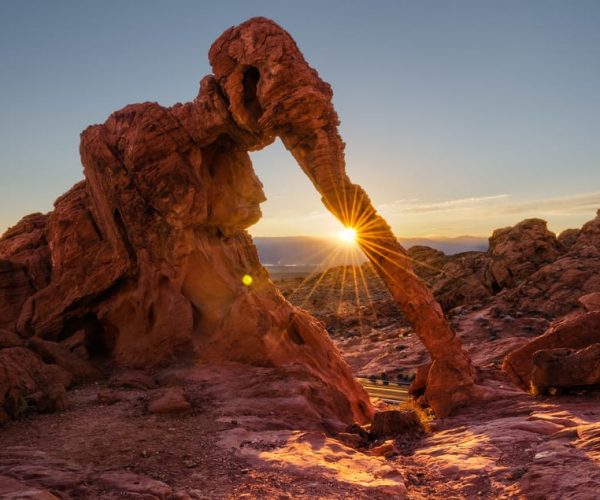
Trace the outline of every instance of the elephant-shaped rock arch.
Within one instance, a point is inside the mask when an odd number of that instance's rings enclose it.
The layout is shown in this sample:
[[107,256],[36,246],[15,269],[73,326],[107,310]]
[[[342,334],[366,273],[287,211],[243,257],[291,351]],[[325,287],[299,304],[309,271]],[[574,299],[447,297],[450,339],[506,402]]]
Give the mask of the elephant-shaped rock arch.
[[256,136],[260,147],[279,137],[320,193],[325,206],[341,223],[357,232],[359,245],[387,286],[431,356],[432,362],[426,377],[425,396],[437,414],[444,415],[471,398],[474,384],[470,360],[462,349],[460,342],[446,321],[441,309],[426,286],[415,274],[409,258],[384,219],[378,215],[365,191],[351,182],[345,171],[344,144],[338,132],[339,119],[332,104],[332,90],[307,63],[290,35],[270,20],[257,17],[227,31],[212,46],[209,57],[216,78],[227,97],[231,114],[238,126]]
[[25,336],[38,336],[50,341],[62,341],[76,334],[84,336],[89,350],[103,353],[122,365],[145,366],[165,365],[175,359],[209,362],[234,362],[291,371],[313,384],[302,396],[309,402],[307,412],[323,419],[368,422],[373,412],[369,399],[332,343],[323,325],[304,311],[291,305],[271,282],[246,229],[259,220],[263,189],[253,170],[248,152],[264,148],[279,137],[321,194],[324,204],[342,223],[359,231],[359,244],[374,265],[431,355],[432,361],[424,386],[425,397],[439,416],[470,400],[474,387],[471,364],[427,287],[415,276],[409,259],[360,186],[352,184],[345,172],[344,146],[337,130],[338,118],[331,102],[332,90],[306,62],[292,38],[271,20],[256,18],[228,30],[213,44],[209,56],[215,74],[203,78],[198,96],[192,101],[167,108],[155,103],[133,104],[113,113],[104,124],[91,126],[82,133],[80,149],[85,179],[59,198],[50,214],[26,217],[0,239],[0,261],[17,276],[27,276],[29,285],[11,296],[11,304],[0,304],[5,312],[3,326]]

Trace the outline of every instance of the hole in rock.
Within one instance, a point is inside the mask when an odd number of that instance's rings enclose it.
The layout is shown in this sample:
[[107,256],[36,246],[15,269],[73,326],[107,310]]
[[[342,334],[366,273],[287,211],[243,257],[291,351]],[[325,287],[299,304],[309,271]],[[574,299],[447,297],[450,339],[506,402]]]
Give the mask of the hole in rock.
[[[325,323],[330,334],[345,335],[370,328],[363,320],[377,315],[371,300],[371,292],[366,291],[367,281],[373,274],[364,268],[365,257],[357,246],[345,243],[337,236],[343,226],[323,205],[318,192],[287,150],[278,139],[273,145],[251,155],[254,169],[262,183],[267,199],[261,206],[263,217],[250,229],[261,261],[284,296],[293,304],[307,310]],[[290,328],[288,335],[296,344],[300,341]]]
[[[269,273],[272,281],[290,303],[307,311],[324,324],[330,337],[337,343],[342,355],[348,354],[355,375],[375,375],[376,380],[382,371],[400,382],[392,388],[394,397],[403,397],[403,389],[396,386],[407,381],[399,375],[409,372],[412,366],[405,366],[403,352],[394,351],[393,360],[385,356],[385,366],[364,356],[352,356],[366,345],[384,351],[390,345],[401,344],[405,349],[412,340],[399,340],[398,329],[408,324],[373,266],[368,263],[358,245],[351,245],[339,238],[339,233],[344,227],[323,205],[318,191],[279,140],[259,152],[251,152],[253,167],[263,186],[268,201],[261,204],[262,218],[249,228],[261,262]],[[291,321],[284,335],[296,345],[303,345],[310,338]],[[375,398],[384,394],[376,385],[381,383],[377,379],[377,383],[370,384]],[[365,214],[353,213],[348,219],[359,222]],[[367,416],[369,409],[364,405],[360,410]],[[422,362],[415,357],[413,364]]]
[[287,329],[287,333],[289,337],[292,341],[298,345],[304,345],[305,343],[304,339],[300,333],[298,328],[292,319],[292,321]]
[[260,74],[257,68],[249,65],[244,71],[243,79],[244,99],[244,106],[254,121],[258,121],[262,114],[263,110],[258,99],[257,92],[257,87],[260,80]]
[[109,355],[110,351],[110,346],[106,339],[104,328],[94,314],[87,314],[86,315],[68,320],[63,328],[59,337],[59,342],[69,338],[82,329],[84,332],[84,345],[91,357],[104,357]]

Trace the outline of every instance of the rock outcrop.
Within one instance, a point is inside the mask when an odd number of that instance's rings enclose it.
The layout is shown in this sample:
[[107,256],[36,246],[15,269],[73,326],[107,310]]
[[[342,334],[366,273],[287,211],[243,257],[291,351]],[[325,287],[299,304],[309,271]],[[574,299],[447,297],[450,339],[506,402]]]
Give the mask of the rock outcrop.
[[580,308],[579,298],[584,295],[600,291],[600,275],[597,271],[600,267],[600,209],[596,218],[583,225],[576,238],[558,258],[542,266],[512,289],[507,289],[502,298],[506,300],[508,308],[518,310],[528,314],[542,314],[551,319],[555,319]]
[[488,252],[490,260],[485,273],[487,282],[490,288],[496,292],[504,288],[510,287],[532,274],[540,267],[555,260],[561,253],[562,249],[554,233],[548,231],[546,222],[540,219],[527,219],[514,226],[495,230],[489,241],[490,246]]
[[71,381],[70,375],[58,366],[45,364],[39,357],[24,347],[11,347],[0,350],[0,424],[11,418],[21,417],[29,408],[33,407],[37,410],[43,412],[65,409],[68,403],[65,390]]
[[600,312],[596,311],[580,315],[573,318],[556,322],[545,333],[506,356],[502,368],[516,385],[526,390],[539,384],[543,387],[567,387],[593,385],[597,383],[593,381],[598,374],[598,358],[589,358],[597,352],[597,348],[587,349],[594,345],[600,343]]
[[[484,252],[473,251],[450,255],[446,255],[439,251],[423,246],[412,247],[408,252],[414,263],[416,272],[424,279],[431,288],[436,299],[446,311],[459,306],[479,303],[489,298],[516,288],[545,266],[550,265],[565,254],[567,248],[571,248],[569,241],[574,237],[565,234],[561,243],[554,234],[548,230],[546,222],[540,219],[526,219],[513,226],[495,230],[489,240],[489,249]],[[576,236],[581,232],[577,229]]]
[[432,290],[436,299],[445,311],[467,304],[477,303],[491,296],[493,292],[485,278],[485,271],[490,259],[488,253],[472,251],[453,255],[446,255],[442,252],[423,246],[414,246],[407,251],[413,261],[416,273],[425,280]]
[[531,374],[531,385],[540,393],[546,392],[550,389],[564,389],[590,387],[600,385],[600,343],[595,343],[579,350],[563,348],[541,350],[534,353],[532,361],[533,367]]
[[546,222],[539,219],[527,219],[511,227],[495,230],[489,240],[490,246],[488,252],[469,252],[448,256],[427,247],[416,247],[409,250],[409,254],[415,261],[415,269],[433,290],[435,297],[447,312],[457,306],[480,304],[492,299],[505,314],[521,313],[553,320],[587,305],[579,302],[580,297],[600,292],[600,275],[597,271],[600,267],[600,215],[580,228],[563,231],[558,238],[546,228]]
[[[338,119],[331,102],[332,90],[306,62],[290,36],[275,23],[258,17],[226,31],[210,48],[209,58],[215,74],[204,78],[195,101],[166,108],[154,103],[133,104],[113,113],[103,125],[91,126],[82,133],[80,150],[86,178],[57,200],[51,214],[29,216],[5,234],[0,243],[0,311],[6,310],[1,327],[58,344],[78,335],[82,356],[104,353],[124,365],[145,366],[165,364],[174,359],[230,361],[267,366],[299,365],[328,388],[337,406],[337,417],[348,422],[368,420],[372,411],[366,395],[340,357],[322,325],[305,312],[290,305],[269,280],[246,229],[260,218],[259,204],[265,199],[261,184],[253,171],[248,151],[261,149],[280,137],[320,193],[326,206],[345,224],[358,229],[361,244],[431,354],[433,360],[425,395],[440,416],[469,401],[473,380],[470,363],[427,287],[415,275],[408,257],[361,187],[351,183],[345,172],[342,141],[337,131]],[[36,342],[48,360],[65,364],[82,369],[69,352]]]

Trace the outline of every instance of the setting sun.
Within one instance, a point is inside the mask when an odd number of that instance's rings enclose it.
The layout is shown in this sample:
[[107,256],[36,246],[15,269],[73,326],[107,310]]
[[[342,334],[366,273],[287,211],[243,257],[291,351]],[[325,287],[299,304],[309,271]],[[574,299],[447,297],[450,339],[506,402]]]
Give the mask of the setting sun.
[[342,229],[338,234],[339,239],[343,242],[347,244],[352,244],[356,243],[357,237],[357,233],[355,229],[350,227],[345,227],[347,228]]

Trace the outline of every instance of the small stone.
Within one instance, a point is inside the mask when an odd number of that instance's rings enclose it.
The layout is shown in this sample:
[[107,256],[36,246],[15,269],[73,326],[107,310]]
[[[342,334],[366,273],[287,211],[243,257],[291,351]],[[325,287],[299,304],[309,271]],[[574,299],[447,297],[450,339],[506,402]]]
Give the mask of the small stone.
[[369,450],[367,454],[374,456],[381,456],[385,458],[389,458],[392,456],[399,454],[398,451],[394,445],[394,440],[388,440],[380,445]]
[[183,388],[179,387],[170,387],[160,391],[150,402],[148,406],[148,412],[154,414],[169,414],[182,413],[191,411],[191,406],[187,399],[187,396]]
[[405,409],[407,410],[390,410],[377,412],[374,417],[371,429],[371,434],[375,437],[393,436],[409,432],[422,431],[423,427],[417,414],[414,410]]
[[359,448],[365,446],[366,442],[362,437],[357,434],[347,433],[338,433],[335,438],[351,448]]
[[58,365],[73,375],[75,381],[81,382],[95,380],[102,376],[99,370],[92,364],[73,353],[65,346],[57,342],[47,341],[33,336],[29,341],[29,345],[31,349],[39,354],[45,362]]

